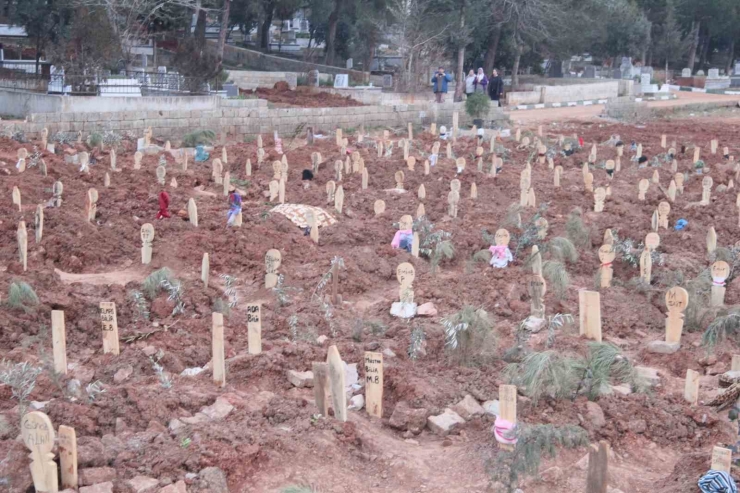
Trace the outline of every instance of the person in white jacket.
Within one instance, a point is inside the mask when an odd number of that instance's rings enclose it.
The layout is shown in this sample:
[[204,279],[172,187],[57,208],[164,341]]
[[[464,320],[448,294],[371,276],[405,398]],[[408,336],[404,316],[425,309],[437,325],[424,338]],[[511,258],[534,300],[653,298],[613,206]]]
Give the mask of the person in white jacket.
[[468,74],[468,75],[465,80],[465,92],[468,96],[474,93],[475,89],[475,84],[476,76],[473,70],[471,69]]

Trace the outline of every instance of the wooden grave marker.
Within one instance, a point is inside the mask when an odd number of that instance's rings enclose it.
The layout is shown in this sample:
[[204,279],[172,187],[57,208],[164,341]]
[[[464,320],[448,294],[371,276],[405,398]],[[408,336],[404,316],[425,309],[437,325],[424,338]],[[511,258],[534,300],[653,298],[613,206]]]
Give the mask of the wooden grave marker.
[[709,176],[705,176],[702,180],[702,197],[700,203],[702,205],[709,205],[711,201],[711,191],[713,184],[713,179]]
[[208,289],[210,276],[210,260],[209,253],[205,252],[202,257],[201,270],[201,280],[203,283],[205,289]]
[[[285,203],[285,195],[286,191],[285,187],[287,182],[283,179],[281,179],[278,183],[278,201],[281,205]],[[228,195],[228,192],[225,186],[225,195]]]
[[[501,418],[515,425],[517,424],[517,388],[513,385],[499,385],[499,398]],[[513,445],[498,443],[499,448],[510,451],[514,450],[515,446]]]
[[142,243],[141,252],[141,260],[142,264],[146,265],[150,263],[152,259],[153,245],[153,241],[155,234],[155,230],[152,224],[148,223],[142,225],[140,231],[140,235]]
[[586,483],[586,493],[607,493],[608,485],[608,470],[609,444],[605,441],[601,441],[597,444],[593,444],[589,445],[588,465]]
[[309,234],[310,238],[314,243],[319,244],[319,227],[315,215],[312,210],[307,210],[305,215],[307,223],[309,230]]
[[593,193],[594,189],[593,188],[594,177],[592,173],[588,172],[585,177],[584,182],[585,190],[590,193]]
[[652,257],[650,248],[645,247],[640,257],[640,276],[643,282],[649,285],[652,279]]
[[713,226],[709,228],[706,238],[706,242],[708,254],[711,255],[716,251],[717,243],[717,235]]
[[451,190],[448,194],[448,215],[453,218],[456,218],[458,213],[458,208],[460,197],[459,191]]
[[340,216],[342,214],[344,198],[345,194],[344,193],[343,186],[340,184],[337,189],[335,195],[335,209]]
[[229,194],[229,190],[231,183],[230,171],[226,171],[223,176],[223,183],[222,192],[223,196],[228,196]]
[[375,216],[382,215],[385,210],[385,203],[383,200],[379,199],[374,202],[374,210]]
[[701,148],[697,146],[697,147],[694,148],[693,159],[692,164],[694,164],[700,160],[700,158]]
[[12,203],[18,207],[18,211],[21,212],[22,208],[21,203],[21,193],[18,187],[14,186],[12,190]]
[[23,272],[27,271],[28,249],[28,245],[27,232],[26,228],[25,221],[20,221],[18,225],[17,232],[17,241],[19,253],[19,260],[23,267]]
[[134,170],[138,170],[141,169],[141,163],[143,156],[143,155],[140,151],[136,151],[134,155]]
[[116,307],[114,302],[100,302],[99,306],[102,330],[103,334],[103,350],[104,354],[111,353],[115,355],[120,355],[119,342],[119,337],[117,321]]
[[658,226],[663,228],[668,229],[669,222],[668,217],[671,210],[671,207],[669,203],[664,201],[665,202],[660,202],[657,210],[658,214]]
[[74,428],[60,424],[58,431],[58,442],[62,489],[77,489],[78,485],[78,468],[76,432]]
[[112,170],[116,170],[117,161],[117,157],[115,149],[111,149],[109,153],[110,159],[110,166]]
[[265,288],[268,289],[274,288],[277,284],[278,280],[278,269],[280,268],[282,261],[282,256],[280,251],[276,249],[271,249],[266,252],[265,261],[266,270],[265,281]]
[[602,324],[601,317],[600,294],[599,292],[590,291],[583,289],[579,291],[579,317],[580,327],[579,334],[588,338],[600,342],[602,341]]
[[366,352],[364,354],[365,384],[365,404],[368,414],[378,418],[382,418],[383,382],[383,354],[379,352]]
[[365,191],[368,187],[369,183],[369,173],[367,168],[363,168],[361,172],[361,177],[362,175],[361,182],[361,189]]
[[415,278],[415,270],[413,265],[407,262],[403,262],[397,266],[396,272],[396,276],[399,283],[399,298],[401,303],[413,303],[414,301],[413,282]]
[[86,195],[86,220],[89,222],[95,220],[97,211],[97,207],[98,193],[96,189],[90,188]]
[[611,283],[613,276],[613,262],[616,256],[613,245],[605,244],[600,247],[598,251],[598,256],[601,263],[600,270],[600,288],[607,288],[611,287]]
[[638,200],[643,201],[647,200],[646,199],[646,194],[649,189],[650,183],[647,179],[641,179],[638,183]]
[[732,460],[732,451],[731,449],[715,446],[712,451],[711,464],[710,468],[713,470],[726,472],[726,473],[730,474],[731,470]]
[[110,186],[110,176],[108,172],[106,172],[104,176],[104,186],[105,188],[109,188]]
[[710,266],[710,271],[712,279],[711,294],[711,306],[717,307],[724,305],[724,301],[726,289],[725,281],[729,277],[730,271],[730,267],[726,261],[716,261]]
[[543,240],[546,238],[548,230],[549,224],[546,218],[540,217],[535,221],[535,225],[537,228],[537,233],[538,239]]
[[[527,282],[528,290],[531,300],[530,315],[537,318],[544,319],[545,315],[544,295],[546,294],[547,289],[545,279],[539,274],[534,274],[529,276]],[[540,260],[540,271],[541,269],[541,258]]]
[[658,170],[656,168],[653,173],[652,178],[651,180],[653,184],[658,184],[660,183],[660,179]]
[[666,149],[667,145],[667,138],[665,134],[662,134],[661,137],[661,148]]
[[276,180],[271,180],[268,185],[269,191],[269,201],[272,202],[279,196],[279,182]]
[[602,187],[598,187],[594,192],[594,212],[598,213],[603,212],[604,208],[604,202],[606,198],[606,190]]
[[689,298],[688,292],[683,288],[676,286],[666,291],[665,300],[668,311],[668,315],[666,321],[666,343],[680,343],[684,322],[684,312],[688,304]]
[[44,215],[44,208],[42,204],[38,204],[35,211],[34,221],[35,223],[35,239],[36,243],[40,243],[42,239],[43,235]]
[[64,311],[60,310],[52,310],[51,315],[52,339],[54,370],[57,374],[66,375],[67,373],[66,335],[65,321],[64,316]]
[[[472,199],[476,199],[478,198],[477,187],[476,183],[474,181],[471,185],[470,192],[470,198]],[[534,192],[532,188],[531,190],[531,199],[530,204],[533,208],[534,206]]]
[[672,179],[669,185],[667,193],[668,198],[671,203],[674,203],[678,189],[677,184],[675,179]]
[[344,365],[336,345],[333,345],[328,348],[327,361],[329,381],[331,396],[332,406],[334,410],[334,415],[336,419],[342,422],[347,422],[347,407],[345,391],[346,391]]
[[225,352],[224,347],[224,329],[223,314],[215,312],[212,315],[212,374],[214,383],[220,387],[224,387],[226,383]]
[[419,256],[419,252],[420,240],[418,232],[414,232],[412,236],[412,247],[411,252],[412,256],[416,257],[417,259]]
[[419,203],[416,214],[417,219],[422,217],[426,215],[425,208],[423,203]]
[[52,451],[55,439],[55,433],[51,422],[47,415],[37,410],[26,414],[22,417],[21,428],[23,442],[31,451],[30,457],[32,462],[30,466],[34,487],[37,492],[58,492],[58,477],[57,468]]
[[700,375],[698,372],[691,369],[687,369],[685,381],[684,394],[684,399],[688,402],[693,405],[697,405],[698,401],[699,389],[699,383]]
[[261,304],[257,303],[252,304],[248,304],[246,308],[247,312],[248,344],[248,350],[249,354],[260,354],[262,351],[261,326]]
[[195,202],[194,198],[189,198],[187,206],[189,221],[193,226],[198,227],[198,215],[197,206]]
[[331,180],[327,182],[326,187],[327,199],[327,203],[331,203],[334,201],[334,197],[336,190],[336,183],[332,180]]
[[740,355],[734,354],[736,355],[732,355],[731,370],[732,371],[740,371]]
[[553,182],[554,188],[560,188],[561,184],[560,183],[563,170],[562,166],[559,165],[555,167],[554,172],[554,178]]
[[328,402],[327,398],[330,394],[330,390],[328,376],[328,364],[325,362],[312,362],[312,370],[314,377],[314,399],[320,415],[324,416],[328,416]]

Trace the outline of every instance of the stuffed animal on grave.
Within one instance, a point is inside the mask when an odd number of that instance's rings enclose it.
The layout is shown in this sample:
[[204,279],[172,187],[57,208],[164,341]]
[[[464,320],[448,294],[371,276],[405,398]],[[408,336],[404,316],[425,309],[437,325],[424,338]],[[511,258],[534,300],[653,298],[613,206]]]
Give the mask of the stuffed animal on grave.
[[506,229],[499,229],[495,234],[495,245],[492,245],[489,249],[492,255],[491,254],[490,266],[497,268],[503,268],[507,267],[509,262],[513,261],[513,256],[509,248],[510,235]]
[[312,171],[308,169],[304,169],[302,172],[302,177],[303,185],[304,189],[308,189],[310,185],[310,182],[314,179],[314,175]]
[[442,125],[441,127],[440,125],[440,131],[439,136],[440,140],[447,140],[448,137],[447,130],[446,126]]
[[197,162],[204,162],[208,160],[209,158],[209,153],[205,151],[204,146],[202,145],[197,145],[196,148],[195,156],[194,160]]
[[413,232],[411,229],[397,230],[391,243],[391,246],[396,249],[401,249],[406,251],[410,253],[412,249],[413,237]]

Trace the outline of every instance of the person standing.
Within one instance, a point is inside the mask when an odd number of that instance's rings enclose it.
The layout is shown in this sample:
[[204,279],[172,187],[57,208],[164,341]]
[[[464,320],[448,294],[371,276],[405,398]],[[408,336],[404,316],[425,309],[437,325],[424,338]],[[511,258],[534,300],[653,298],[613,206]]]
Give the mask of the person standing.
[[472,94],[475,90],[475,84],[476,77],[474,71],[471,69],[468,74],[468,75],[465,80],[465,90],[466,96],[468,96]]
[[242,208],[242,197],[236,190],[232,188],[229,195],[229,210],[227,216],[227,227],[233,226],[236,219],[241,212]]
[[489,81],[484,72],[482,68],[479,68],[476,76],[473,83],[474,85],[474,92],[481,93],[485,94]]
[[448,91],[448,83],[452,81],[451,75],[445,73],[445,69],[443,67],[439,67],[438,72],[432,77],[431,81],[433,85],[433,90],[435,95],[435,99],[437,103],[444,103],[444,96]]
[[168,209],[170,202],[170,198],[167,192],[163,190],[160,192],[158,202],[159,200],[159,210],[156,216],[157,219],[169,218],[171,217]]
[[488,92],[489,96],[492,101],[496,101],[497,106],[500,106],[500,99],[503,95],[504,88],[504,84],[503,80],[499,75],[495,68],[492,73],[492,77],[488,80]]

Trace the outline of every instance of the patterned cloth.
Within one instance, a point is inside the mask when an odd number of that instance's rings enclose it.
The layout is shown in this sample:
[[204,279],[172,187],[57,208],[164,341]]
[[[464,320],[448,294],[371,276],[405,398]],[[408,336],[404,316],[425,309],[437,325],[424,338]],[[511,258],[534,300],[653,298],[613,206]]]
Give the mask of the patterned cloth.
[[508,445],[514,445],[517,443],[516,432],[516,424],[497,416],[493,428],[495,439],[500,443]]
[[714,470],[709,470],[698,482],[698,487],[702,493],[737,493],[738,491],[733,478],[727,472]]
[[303,229],[308,226],[308,222],[306,218],[306,212],[310,210],[313,212],[318,227],[325,227],[335,224],[337,221],[321,208],[300,204],[280,204],[272,209],[271,212],[280,213],[293,222],[294,224]]

